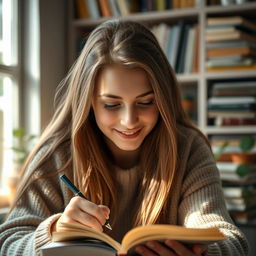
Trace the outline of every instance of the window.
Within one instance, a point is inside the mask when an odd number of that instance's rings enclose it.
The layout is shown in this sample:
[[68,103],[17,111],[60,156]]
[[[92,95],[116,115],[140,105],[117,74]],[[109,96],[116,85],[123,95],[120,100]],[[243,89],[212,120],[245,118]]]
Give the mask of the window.
[[12,169],[12,152],[11,148],[12,144],[12,131],[17,125],[19,121],[18,118],[19,100],[19,60],[18,51],[19,47],[18,32],[18,0],[0,0],[0,188],[2,192],[5,189],[6,179]]

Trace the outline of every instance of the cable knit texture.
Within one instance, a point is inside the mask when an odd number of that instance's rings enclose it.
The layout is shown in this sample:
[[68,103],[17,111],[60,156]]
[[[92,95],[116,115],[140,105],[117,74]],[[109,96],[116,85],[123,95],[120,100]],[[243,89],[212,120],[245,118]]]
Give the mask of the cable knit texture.
[[[176,174],[168,203],[169,211],[169,224],[182,225],[189,227],[218,227],[226,236],[227,240],[209,245],[206,256],[224,255],[229,256],[233,255],[242,256],[248,254],[248,244],[246,238],[242,233],[233,223],[229,216],[225,206],[219,175],[215,162],[209,148],[201,137],[194,131],[188,128],[180,127],[179,147],[178,151],[179,159],[179,167]],[[68,203],[72,196],[71,192],[60,182],[57,173],[56,176],[49,178],[42,178],[35,182],[22,197],[16,206],[9,215],[7,220],[0,227],[0,256],[31,256],[40,255],[40,247],[50,242],[51,240],[50,228],[52,223],[59,217]],[[119,191],[118,195],[123,204],[118,213],[116,213],[117,219],[113,227],[113,231],[107,233],[114,238],[120,241],[125,233],[131,228],[131,214],[127,214],[138,199],[137,194],[139,187],[139,179],[136,174],[138,172],[135,167],[128,170],[123,170],[116,168],[118,185],[117,186]],[[67,149],[64,145],[51,159],[36,171],[37,176],[46,173],[53,172],[59,168],[62,164],[67,155]],[[42,149],[37,155],[31,164],[30,169],[40,156],[45,149]],[[71,169],[69,171],[72,178]]]

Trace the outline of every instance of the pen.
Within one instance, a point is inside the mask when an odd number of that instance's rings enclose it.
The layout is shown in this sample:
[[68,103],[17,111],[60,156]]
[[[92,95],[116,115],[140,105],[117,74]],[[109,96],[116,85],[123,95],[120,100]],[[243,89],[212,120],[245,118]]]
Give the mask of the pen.
[[[67,178],[65,174],[63,174],[60,178],[69,189],[75,194],[73,195],[79,196],[87,200],[87,198],[83,195],[81,191],[79,191],[77,187]],[[105,221],[107,222],[103,225],[107,228],[111,230],[112,230],[112,228],[109,222],[108,221],[108,220]]]

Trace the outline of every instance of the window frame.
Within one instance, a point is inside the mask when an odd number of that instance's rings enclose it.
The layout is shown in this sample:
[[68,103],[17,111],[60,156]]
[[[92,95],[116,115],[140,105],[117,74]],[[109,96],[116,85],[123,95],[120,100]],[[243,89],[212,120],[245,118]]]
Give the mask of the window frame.
[[[12,82],[11,84],[13,92],[13,99],[12,99],[15,104],[12,105],[12,129],[21,125],[23,111],[21,107],[22,91],[21,66],[21,56],[22,40],[21,35],[22,21],[21,17],[22,9],[21,1],[17,0],[2,0],[2,5],[4,1],[10,2],[11,10],[12,24],[10,25],[12,30],[12,45],[11,47],[13,60],[8,63],[0,63],[0,76],[4,78],[5,77],[9,77]],[[13,151],[9,148],[10,142],[12,146],[12,130],[8,132],[8,139],[7,148],[5,143],[6,142],[2,143],[3,147],[2,149],[3,157],[3,162],[0,163],[0,194],[5,194],[9,192],[8,190],[7,175],[12,171],[8,169],[13,167],[12,152]],[[3,137],[5,138],[6,134]],[[4,21],[3,24],[4,27]]]

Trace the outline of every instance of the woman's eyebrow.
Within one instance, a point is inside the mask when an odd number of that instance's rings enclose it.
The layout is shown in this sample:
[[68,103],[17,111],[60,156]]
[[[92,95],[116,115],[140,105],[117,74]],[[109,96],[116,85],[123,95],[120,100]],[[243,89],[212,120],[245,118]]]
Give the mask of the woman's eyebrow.
[[[105,97],[118,99],[122,99],[122,97],[116,95],[110,94],[102,94],[98,96],[101,97]],[[153,94],[153,91],[152,90],[141,94],[135,97],[138,98],[144,97],[150,94]]]

